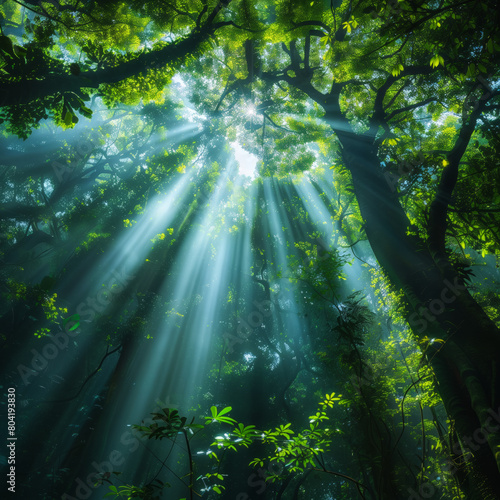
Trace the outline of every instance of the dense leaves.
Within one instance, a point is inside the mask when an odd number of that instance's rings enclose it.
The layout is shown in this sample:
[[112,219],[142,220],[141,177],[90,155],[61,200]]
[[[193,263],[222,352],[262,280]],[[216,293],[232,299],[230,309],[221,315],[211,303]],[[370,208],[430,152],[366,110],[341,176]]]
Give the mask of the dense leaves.
[[[263,494],[268,498],[392,498],[425,497],[494,499],[500,479],[500,437],[490,424],[500,405],[498,260],[500,253],[499,95],[500,21],[496,1],[342,1],[180,0],[161,2],[6,0],[0,6],[0,182],[1,334],[4,341],[1,352],[7,383],[19,387],[20,399],[30,409],[18,418],[30,448],[18,453],[25,498],[51,498],[73,494],[84,469],[103,450],[124,448],[118,429],[140,420],[128,401],[140,401],[141,410],[150,410],[152,391],[181,393],[190,421],[168,403],[160,405],[151,422],[133,427],[148,440],[124,441],[147,445],[150,454],[139,468],[139,458],[100,471],[87,487],[109,484],[107,496],[127,498],[250,497]],[[241,176],[243,158],[255,163],[252,180]],[[62,457],[53,470],[46,469],[54,456]],[[42,440],[48,426],[54,426],[50,439]]]

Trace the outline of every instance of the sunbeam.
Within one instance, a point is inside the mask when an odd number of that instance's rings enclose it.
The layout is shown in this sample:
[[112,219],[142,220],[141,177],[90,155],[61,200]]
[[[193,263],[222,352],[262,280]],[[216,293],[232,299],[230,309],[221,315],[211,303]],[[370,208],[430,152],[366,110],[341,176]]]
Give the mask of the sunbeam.
[[0,496],[34,500],[167,500],[267,499],[368,500],[440,498],[495,500],[500,482],[500,365],[500,262],[500,170],[498,164],[500,119],[498,2],[406,2],[351,2],[346,0],[295,2],[251,0],[140,2],[1,0],[0,11],[0,349],[3,445],[0,457],[6,479]]

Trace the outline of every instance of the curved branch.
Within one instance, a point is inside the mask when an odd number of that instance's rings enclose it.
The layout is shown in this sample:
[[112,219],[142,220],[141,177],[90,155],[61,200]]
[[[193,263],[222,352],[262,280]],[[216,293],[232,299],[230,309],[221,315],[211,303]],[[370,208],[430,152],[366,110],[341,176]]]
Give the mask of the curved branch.
[[445,249],[445,237],[447,225],[447,218],[448,208],[451,202],[452,194],[458,179],[458,173],[461,160],[467,148],[472,135],[475,130],[477,121],[484,110],[488,101],[487,97],[492,95],[485,89],[481,98],[472,112],[468,120],[461,128],[453,148],[448,154],[446,158],[448,164],[443,170],[436,194],[431,204],[429,212],[428,231],[428,238],[430,250],[442,254]]
[[395,110],[385,117],[385,120],[388,121],[392,118],[398,114],[413,110],[435,101],[437,101],[437,98],[429,98],[419,102],[406,106],[402,108]]
[[[429,66],[417,65],[419,66],[409,66],[405,68],[396,76],[391,75],[377,91],[374,103],[374,112],[370,120],[370,129],[367,135],[375,136],[379,126],[388,122],[386,121],[404,110],[398,110],[386,117],[383,104],[386,94],[393,84],[398,81],[407,76],[425,75],[431,73],[436,70]],[[413,105],[415,107],[419,106]]]
[[260,33],[266,30],[264,29],[254,29],[246,27],[241,26],[230,20],[231,21],[225,21],[213,24],[214,31],[222,27],[228,26],[232,26],[238,29],[253,33]]
[[193,498],[194,474],[193,471],[193,462],[191,450],[189,440],[187,435],[187,431],[183,428],[183,433],[184,435],[187,448],[189,464],[190,472],[189,471],[190,481],[189,489],[190,491],[190,499],[192,500]]
[[208,25],[212,24],[215,18],[221,10],[225,7],[227,7],[232,0],[220,0],[214,9],[208,17],[205,26]]
[[369,489],[368,488],[367,486],[351,477],[344,474],[328,470],[323,465],[323,468],[313,467],[312,466],[312,470],[314,470],[327,473],[336,476],[341,477],[355,484],[356,487],[360,496],[364,499],[365,497],[361,490],[361,487],[365,489]]
[[67,402],[77,398],[87,383],[100,369],[106,358],[121,348],[123,344],[121,344],[110,352],[109,350],[109,346],[107,347],[106,352],[100,363],[96,369],[90,374],[88,376],[83,383],[78,391],[74,396],[60,400],[41,401],[43,402],[52,403],[56,403]]
[[329,33],[331,33],[331,30],[327,25],[320,21],[308,20],[309,21],[304,21],[297,23],[293,23],[294,27],[287,31],[292,31],[300,27],[305,26],[317,26],[322,28]]

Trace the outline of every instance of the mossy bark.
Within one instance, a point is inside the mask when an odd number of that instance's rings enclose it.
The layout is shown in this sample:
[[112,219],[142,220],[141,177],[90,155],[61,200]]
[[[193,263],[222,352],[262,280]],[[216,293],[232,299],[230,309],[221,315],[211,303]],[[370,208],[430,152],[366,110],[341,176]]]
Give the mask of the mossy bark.
[[371,142],[356,134],[337,131],[343,150],[343,159],[352,176],[354,189],[365,224],[365,231],[375,256],[395,289],[403,291],[406,301],[408,320],[417,339],[427,346],[426,339],[440,339],[432,349],[427,349],[426,356],[435,373],[439,390],[449,417],[454,421],[465,459],[462,465],[466,470],[467,484],[462,485],[469,498],[496,498],[500,478],[498,457],[500,438],[493,415],[498,415],[500,404],[498,393],[498,353],[500,349],[500,332],[470,294],[461,278],[447,259],[436,260],[424,240],[411,233],[411,224],[399,202],[397,192],[384,176]]

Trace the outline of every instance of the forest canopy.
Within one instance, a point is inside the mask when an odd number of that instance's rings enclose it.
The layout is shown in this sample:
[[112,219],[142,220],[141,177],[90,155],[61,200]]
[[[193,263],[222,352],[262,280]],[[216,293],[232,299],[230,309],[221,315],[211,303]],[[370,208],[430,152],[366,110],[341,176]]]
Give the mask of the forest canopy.
[[500,219],[500,16],[497,1],[348,0],[220,0],[124,1],[116,0],[3,0],[0,4],[0,288],[0,320],[3,402],[8,430],[20,439],[0,459],[10,473],[7,487],[24,498],[61,499],[133,498],[412,499],[432,498],[494,500],[500,493],[500,299],[499,295]]

